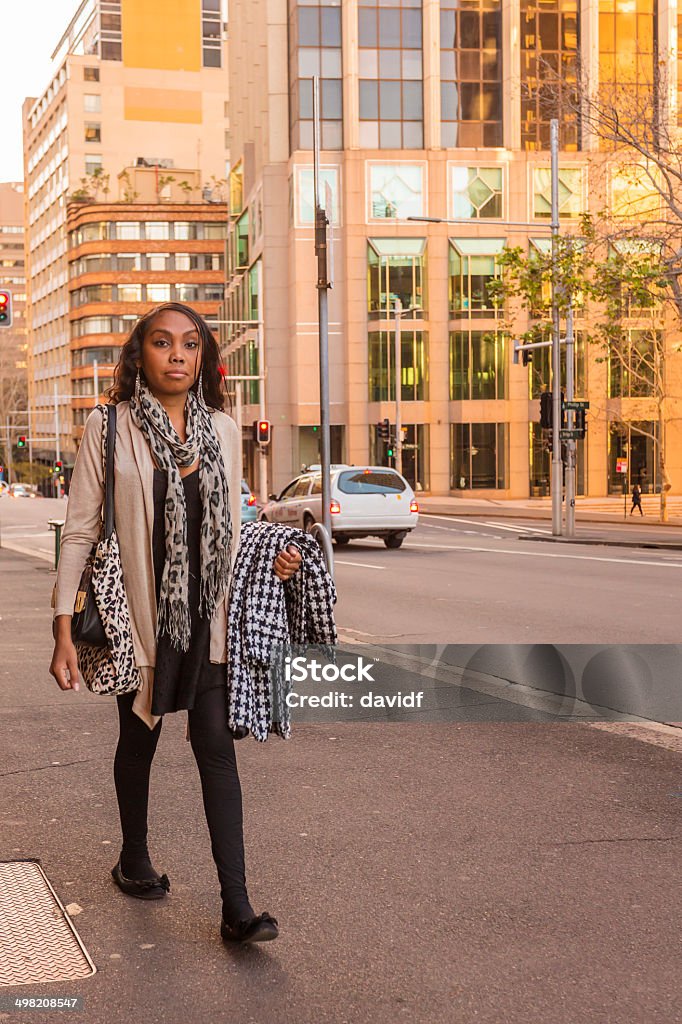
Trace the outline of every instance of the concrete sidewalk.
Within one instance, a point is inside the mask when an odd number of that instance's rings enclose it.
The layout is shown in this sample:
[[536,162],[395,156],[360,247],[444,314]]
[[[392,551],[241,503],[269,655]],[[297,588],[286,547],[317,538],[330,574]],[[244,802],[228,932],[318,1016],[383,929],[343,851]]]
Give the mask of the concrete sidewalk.
[[[625,734],[584,724],[546,724],[535,714],[510,720],[429,725],[295,725],[292,740],[243,741],[237,746],[243,790],[249,890],[257,911],[268,909],[280,922],[281,939],[262,948],[226,949],[218,936],[220,904],[196,767],[184,736],[185,714],[166,716],[152,775],[149,849],[159,870],[168,872],[172,888],[167,900],[152,904],[126,898],[108,876],[119,850],[119,823],[111,772],[117,732],[115,700],[85,693],[61,693],[47,672],[51,651],[49,596],[53,578],[46,564],[3,549],[0,553],[0,822],[0,859],[38,857],[62,902],[83,908],[73,921],[98,970],[86,981],[0,990],[4,995],[82,995],[82,1024],[127,1020],[187,1024],[203,1021],[248,1024],[380,1024],[401,1019],[414,1024],[583,1024],[674,1024],[682,1019],[679,1001],[679,924],[674,893],[679,888],[681,740],[666,740],[670,749],[639,741],[635,725]],[[11,1023],[65,1020],[65,1013],[0,1014]]]
[[[530,519],[552,519],[551,498],[501,500],[446,496],[430,496],[417,493],[420,511],[433,514],[459,516],[486,516]],[[645,495],[643,499],[644,516],[642,521],[639,515],[635,518],[629,516],[630,500],[627,505],[628,514],[624,515],[622,497],[597,498],[576,498],[576,523],[621,523],[626,530],[631,523],[650,525],[654,527],[682,527],[682,503],[679,498],[669,499],[669,519],[667,523],[661,523],[658,517],[659,511],[659,496]]]

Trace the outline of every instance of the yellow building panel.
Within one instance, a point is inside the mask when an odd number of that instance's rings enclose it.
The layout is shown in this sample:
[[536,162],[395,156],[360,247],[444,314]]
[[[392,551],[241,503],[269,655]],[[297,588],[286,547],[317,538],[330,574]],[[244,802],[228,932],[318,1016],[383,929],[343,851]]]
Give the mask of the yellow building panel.
[[127,120],[136,120],[181,123],[202,123],[202,93],[193,91],[126,87],[124,91],[124,115]]
[[150,69],[200,71],[202,67],[200,2],[194,0],[122,0],[122,53],[124,66]]

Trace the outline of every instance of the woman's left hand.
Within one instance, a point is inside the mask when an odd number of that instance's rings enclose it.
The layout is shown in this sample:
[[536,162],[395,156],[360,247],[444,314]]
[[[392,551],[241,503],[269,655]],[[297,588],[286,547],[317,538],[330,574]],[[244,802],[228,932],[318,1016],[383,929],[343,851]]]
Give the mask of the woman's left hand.
[[283,581],[288,581],[299,570],[302,560],[301,554],[295,546],[289,545],[286,549],[281,551],[277,556],[274,562],[274,571],[278,578]]

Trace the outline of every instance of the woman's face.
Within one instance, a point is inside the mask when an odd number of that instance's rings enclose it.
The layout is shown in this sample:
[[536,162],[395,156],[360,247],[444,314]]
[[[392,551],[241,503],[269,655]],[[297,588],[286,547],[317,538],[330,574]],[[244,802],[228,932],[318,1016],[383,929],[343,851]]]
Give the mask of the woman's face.
[[142,347],[142,369],[151,391],[157,398],[177,396],[187,393],[197,378],[200,368],[200,336],[198,328],[186,314],[176,310],[165,310],[155,316],[147,328]]

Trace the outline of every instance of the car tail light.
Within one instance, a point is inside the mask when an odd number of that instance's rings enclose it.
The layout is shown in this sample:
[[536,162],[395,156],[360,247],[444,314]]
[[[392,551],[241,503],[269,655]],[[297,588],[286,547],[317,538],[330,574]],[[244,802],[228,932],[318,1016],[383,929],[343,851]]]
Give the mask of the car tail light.
[[256,499],[255,495],[251,494],[250,494],[247,501],[247,506],[252,506],[256,504]]
[[330,513],[340,513],[341,509],[340,505],[337,501],[333,500],[330,503]]
[[418,503],[416,500],[412,500],[410,504],[410,512],[418,513],[419,509]]

